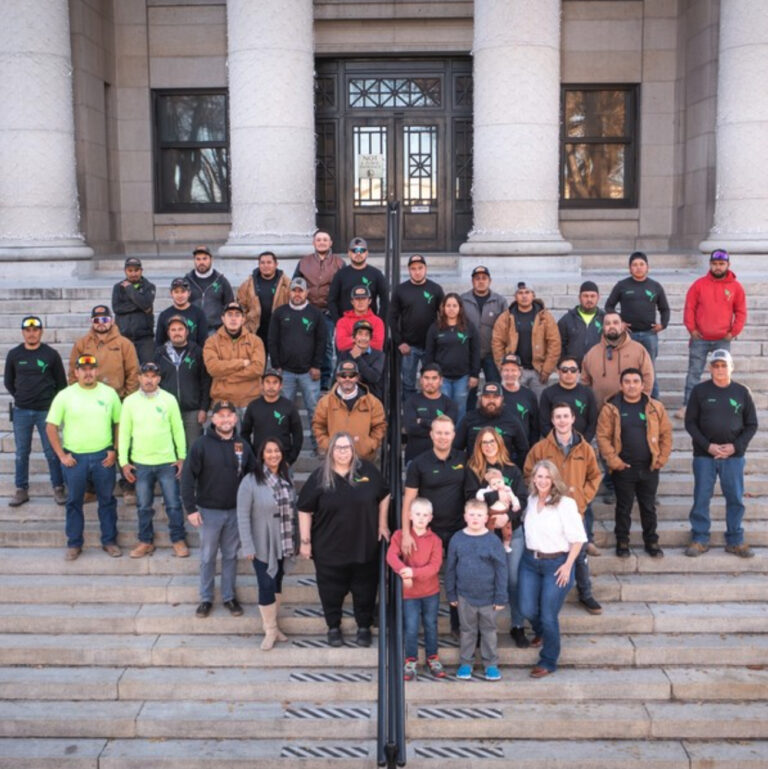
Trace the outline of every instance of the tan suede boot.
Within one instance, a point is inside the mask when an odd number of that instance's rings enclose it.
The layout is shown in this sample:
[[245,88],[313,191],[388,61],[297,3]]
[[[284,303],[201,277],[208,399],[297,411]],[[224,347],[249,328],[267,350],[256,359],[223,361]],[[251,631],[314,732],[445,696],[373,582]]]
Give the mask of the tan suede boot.
[[276,628],[276,636],[278,641],[283,642],[288,640],[287,636],[282,632],[279,626],[279,615],[282,597],[280,593],[276,593],[276,612],[275,616]]
[[270,605],[259,605],[259,610],[261,615],[264,634],[263,640],[260,646],[261,650],[271,650],[277,639],[277,624],[276,620],[277,612],[277,602]]

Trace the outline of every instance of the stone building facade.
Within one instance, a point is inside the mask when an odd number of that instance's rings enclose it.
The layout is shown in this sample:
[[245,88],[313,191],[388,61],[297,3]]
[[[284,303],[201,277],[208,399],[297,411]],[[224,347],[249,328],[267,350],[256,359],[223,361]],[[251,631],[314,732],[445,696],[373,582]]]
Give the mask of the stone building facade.
[[714,244],[745,254],[768,254],[768,4],[761,0],[201,0],[3,0],[0,30],[0,160],[0,261],[40,261],[70,265],[103,254],[187,254],[192,243],[207,242],[229,257],[248,257],[268,247],[285,256],[304,253],[315,226],[329,228],[337,245],[361,234],[376,248],[382,243],[386,200],[401,200],[405,248],[480,256],[558,256],[643,250],[666,252],[706,250]]

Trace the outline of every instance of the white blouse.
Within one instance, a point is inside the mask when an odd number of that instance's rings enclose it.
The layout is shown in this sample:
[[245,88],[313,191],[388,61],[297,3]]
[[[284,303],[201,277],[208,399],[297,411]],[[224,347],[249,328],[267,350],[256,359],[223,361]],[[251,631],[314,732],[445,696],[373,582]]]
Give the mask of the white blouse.
[[528,549],[544,553],[568,552],[572,544],[586,542],[587,538],[583,522],[575,500],[569,497],[562,497],[558,505],[546,504],[540,512],[537,508],[538,496],[529,496],[524,519],[525,542]]

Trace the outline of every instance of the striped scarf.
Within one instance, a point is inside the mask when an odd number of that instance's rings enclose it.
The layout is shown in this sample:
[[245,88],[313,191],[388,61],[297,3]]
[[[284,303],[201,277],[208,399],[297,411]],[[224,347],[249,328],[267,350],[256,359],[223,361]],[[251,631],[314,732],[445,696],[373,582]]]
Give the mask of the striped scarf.
[[296,529],[296,496],[293,484],[289,481],[266,470],[265,475],[266,484],[271,488],[279,511],[282,551],[283,558],[289,558],[295,555],[296,551],[295,535]]

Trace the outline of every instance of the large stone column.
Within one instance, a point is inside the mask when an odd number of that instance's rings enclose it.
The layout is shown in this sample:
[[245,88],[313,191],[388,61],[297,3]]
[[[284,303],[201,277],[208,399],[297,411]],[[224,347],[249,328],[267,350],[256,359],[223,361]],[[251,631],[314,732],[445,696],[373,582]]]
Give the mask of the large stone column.
[[69,15],[68,0],[0,0],[0,175],[0,261],[65,261],[90,258],[93,254],[80,233],[76,173]]
[[474,0],[474,119],[473,192],[474,226],[460,252],[475,255],[540,255],[569,253],[572,246],[561,237],[558,219],[559,189],[558,185],[560,74],[560,0],[504,0]]
[[713,226],[707,239],[699,245],[703,252],[723,247],[736,253],[768,253],[768,120],[768,9],[764,0],[720,0],[720,19],[716,133],[716,196]]
[[228,0],[227,9],[230,127],[232,183],[232,227],[229,238],[219,253],[225,256],[251,256],[269,247],[281,256],[302,255],[310,251],[315,218],[314,193],[315,184],[313,82],[313,0]]

